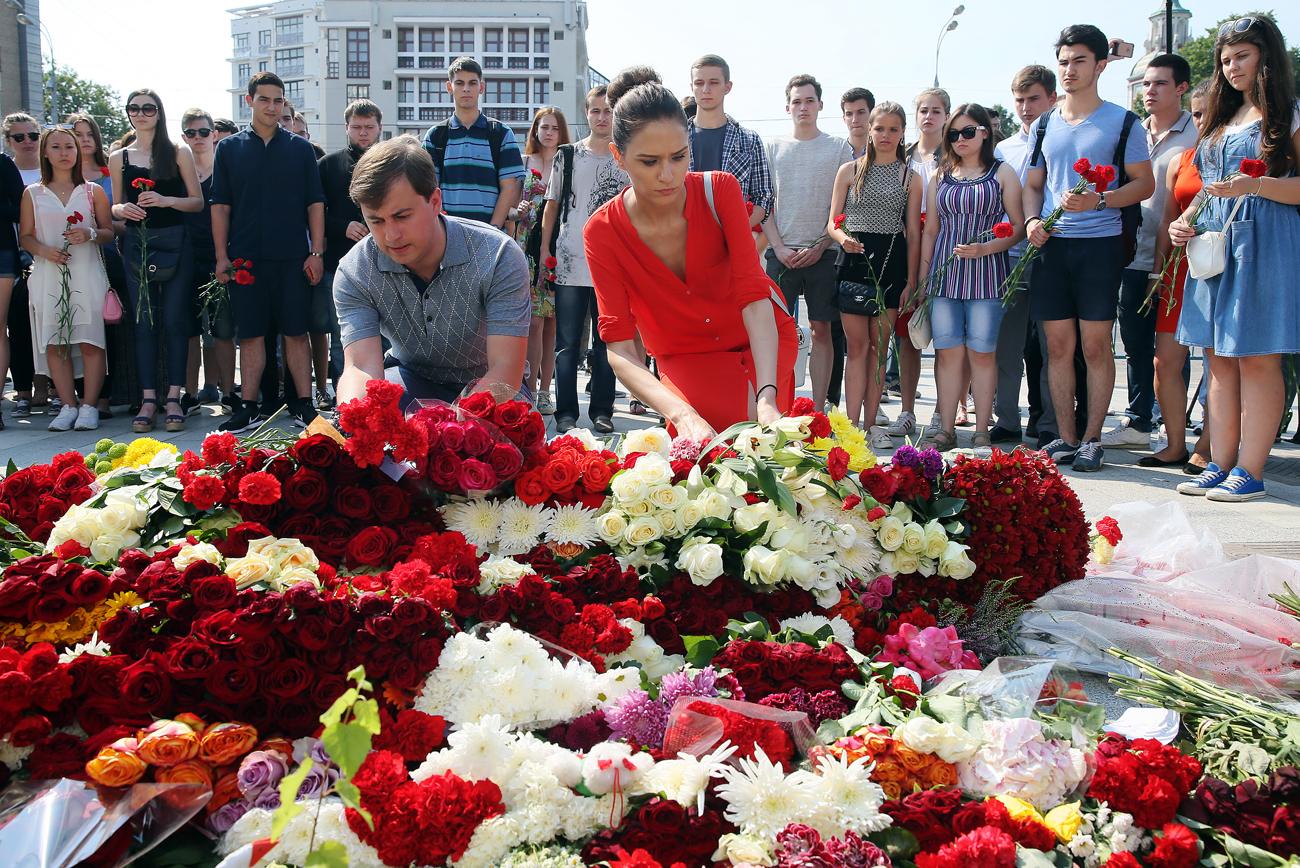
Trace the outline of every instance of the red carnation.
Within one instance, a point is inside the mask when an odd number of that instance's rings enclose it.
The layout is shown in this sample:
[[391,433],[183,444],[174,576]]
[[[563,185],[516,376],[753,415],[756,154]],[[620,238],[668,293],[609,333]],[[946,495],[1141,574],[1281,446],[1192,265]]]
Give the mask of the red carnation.
[[557,261],[556,257],[552,256],[547,258],[544,262],[544,267],[549,270],[555,269],[557,265]]
[[994,237],[999,238],[1010,238],[1014,233],[1014,229],[1011,223],[1007,222],[999,222],[994,225],[993,230]]
[[132,182],[132,186],[137,189],[142,191],[154,189],[155,181],[145,178],[137,178]]
[[104,177],[109,177],[111,173],[109,168],[106,166],[100,166],[101,175]]
[[857,507],[862,502],[862,498],[857,495],[850,495],[845,497],[842,503],[841,509],[845,511],[849,511]]
[[1122,534],[1117,521],[1113,517],[1105,516],[1096,523],[1096,531],[1109,542],[1112,546],[1117,545],[1122,538]]
[[1090,172],[1092,168],[1090,161],[1085,158],[1081,158],[1074,164],[1073,168],[1076,173],[1081,176],[1087,176]]
[[240,480],[239,487],[240,499],[251,504],[268,506],[277,503],[281,496],[281,488],[280,481],[270,473],[263,471],[259,471],[247,475]]
[[82,214],[78,211],[74,211],[67,221],[71,226],[83,222],[84,218]]
[[241,285],[250,285],[254,283],[254,278],[250,271],[244,270],[237,270],[235,276],[235,282]]
[[834,216],[834,228],[841,231],[846,221],[846,215],[842,213]]
[[1148,859],[1153,868],[1192,868],[1199,859],[1199,841],[1197,835],[1184,825],[1175,822],[1164,825],[1162,829],[1162,837],[1155,838],[1155,851]]
[[232,268],[239,269],[245,267],[245,260],[241,259],[236,259],[232,264]]
[[1261,178],[1267,174],[1267,165],[1265,161],[1257,159],[1246,158],[1242,160],[1240,168],[1241,173],[1255,179]]
[[1112,853],[1112,854],[1102,868],[1142,868],[1141,864],[1133,854],[1129,852]]
[[183,499],[201,511],[211,509],[221,502],[227,493],[224,483],[217,477],[204,475],[195,477],[192,482],[184,487],[182,494]]
[[828,471],[833,480],[838,481],[842,479],[847,475],[848,469],[849,457],[846,451],[840,447],[834,447],[828,452],[827,459]]

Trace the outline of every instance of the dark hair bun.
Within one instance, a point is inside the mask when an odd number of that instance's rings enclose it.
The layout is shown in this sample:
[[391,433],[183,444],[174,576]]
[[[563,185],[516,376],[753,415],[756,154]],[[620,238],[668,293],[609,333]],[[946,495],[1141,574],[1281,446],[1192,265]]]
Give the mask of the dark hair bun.
[[627,68],[618,73],[608,86],[607,93],[608,104],[612,108],[620,98],[636,87],[646,84],[657,84],[662,85],[662,79],[652,67],[644,65],[640,65]]

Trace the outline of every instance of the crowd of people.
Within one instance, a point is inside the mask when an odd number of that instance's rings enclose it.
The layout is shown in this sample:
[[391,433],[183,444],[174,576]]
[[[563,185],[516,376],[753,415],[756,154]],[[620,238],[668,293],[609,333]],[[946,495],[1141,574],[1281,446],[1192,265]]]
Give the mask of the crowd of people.
[[[1231,502],[1263,497],[1262,468],[1292,399],[1283,372],[1300,351],[1300,300],[1292,276],[1300,265],[1300,116],[1285,41],[1267,15],[1230,20],[1217,33],[1214,75],[1192,90],[1188,61],[1171,53],[1150,60],[1142,84],[1145,119],[1097,94],[1111,42],[1093,25],[1067,26],[1056,43],[1056,70],[1028,65],[1009,84],[1020,127],[1005,138],[997,112],[930,87],[908,109],[855,86],[840,97],[844,137],[822,130],[823,87],[811,74],[791,77],[784,94],[792,131],[765,142],[725,111],[732,73],[724,58],[705,54],[691,66],[691,95],[679,101],[650,67],[634,67],[585,95],[587,136],[574,142],[561,108],[538,110],[522,147],[510,128],[480,111],[485,76],[470,57],[453,62],[446,85],[456,111],[424,135],[384,138],[379,106],[360,99],[346,109],[347,148],[324,154],[270,72],[249,79],[250,124],[242,129],[195,108],[182,115],[184,142],[169,141],[161,97],[150,89],[131,92],[124,107],[132,132],[106,148],[94,119],[81,114],[44,129],[24,113],[6,116],[2,132],[14,158],[0,159],[0,200],[17,226],[0,248],[0,371],[12,367],[18,417],[47,406],[52,430],[93,430],[114,403],[138,407],[133,430],[179,430],[202,403],[221,403],[228,432],[252,429],[283,405],[302,426],[391,370],[411,399],[453,400],[465,390],[508,383],[568,432],[579,424],[578,368],[588,366],[591,427],[611,433],[617,384],[628,390],[631,413],[657,412],[675,432],[702,441],[739,420],[772,421],[793,401],[801,303],[810,327],[807,371],[815,406],[841,406],[880,452],[915,437],[943,451],[956,446],[956,426],[973,424],[976,450],[1024,439],[1080,472],[1102,469],[1105,448],[1148,448],[1162,419],[1166,442],[1139,464],[1181,467],[1195,477],[1177,490]],[[1204,430],[1188,449],[1189,346],[1205,352]],[[1116,375],[1112,336],[1117,318],[1128,365],[1128,408],[1116,428],[1102,432]],[[929,425],[917,424],[921,352],[933,342],[938,400]],[[894,393],[902,408],[892,420],[882,407]]]

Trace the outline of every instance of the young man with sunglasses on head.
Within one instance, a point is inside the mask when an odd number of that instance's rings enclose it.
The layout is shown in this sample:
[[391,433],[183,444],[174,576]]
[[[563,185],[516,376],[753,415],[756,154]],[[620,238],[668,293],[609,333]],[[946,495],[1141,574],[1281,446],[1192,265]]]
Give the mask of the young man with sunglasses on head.
[[[250,79],[245,100],[252,110],[251,126],[221,142],[216,151],[213,179],[212,220],[217,274],[228,286],[240,342],[240,365],[243,406],[220,428],[237,433],[259,425],[263,415],[257,404],[260,379],[268,362],[265,338],[278,332],[285,337],[287,366],[296,383],[310,383],[311,359],[308,331],[312,287],[323,277],[324,199],[315,154],[307,141],[283,129],[278,123],[283,101],[283,82],[272,72],[258,72]],[[225,273],[235,258],[252,260],[254,284],[244,285],[229,280]],[[306,426],[317,416],[310,397],[301,397],[288,408],[298,425]]]
[[[1126,262],[1121,209],[1149,197],[1156,188],[1146,139],[1131,112],[1098,96],[1098,81],[1107,64],[1110,45],[1102,31],[1092,25],[1073,25],[1063,30],[1056,44],[1058,70],[1065,97],[1062,106],[1037,118],[1029,133],[1035,143],[1023,196],[1028,242],[1040,249],[1031,278],[1030,312],[1046,334],[1049,358],[1049,379],[1059,436],[1042,450],[1058,463],[1070,462],[1076,471],[1100,471],[1105,455],[1099,438],[1114,386],[1115,370],[1111,334],[1118,306],[1120,282]],[[1084,157],[1094,166],[1112,166],[1127,182],[1099,194],[1092,186],[1081,193],[1071,192],[1080,178],[1073,168]],[[1088,398],[1087,429],[1077,437],[1073,404],[1075,389],[1074,351],[1080,340],[1087,366]],[[1065,213],[1050,233],[1043,226],[1043,220],[1060,205]],[[1125,125],[1134,133],[1125,137]]]

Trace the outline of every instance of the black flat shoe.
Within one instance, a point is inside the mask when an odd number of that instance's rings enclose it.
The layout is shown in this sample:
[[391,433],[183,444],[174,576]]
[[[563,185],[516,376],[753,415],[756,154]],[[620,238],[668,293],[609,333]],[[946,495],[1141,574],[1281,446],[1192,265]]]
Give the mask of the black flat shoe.
[[1138,466],[1145,467],[1168,467],[1183,464],[1187,464],[1190,457],[1190,452],[1185,451],[1182,456],[1174,459],[1167,460],[1159,459],[1154,455],[1144,456],[1137,462]]
[[988,432],[991,443],[996,443],[1017,441],[1021,441],[1021,434],[1019,430],[1013,430],[999,426],[995,426]]
[[1190,476],[1199,476],[1206,468],[1193,463],[1189,460],[1182,468],[1183,473]]
[[610,416],[604,414],[596,416],[593,420],[593,428],[597,433],[608,434],[614,432],[614,425]]

